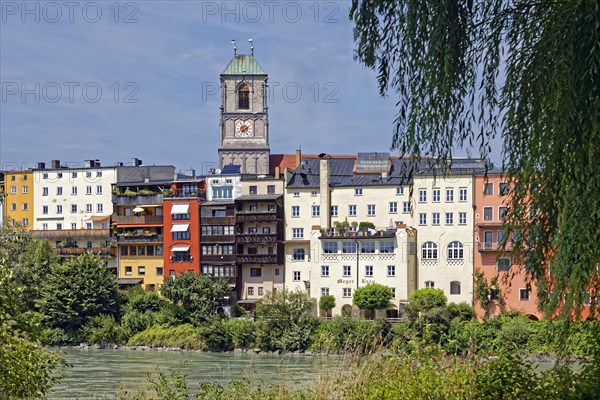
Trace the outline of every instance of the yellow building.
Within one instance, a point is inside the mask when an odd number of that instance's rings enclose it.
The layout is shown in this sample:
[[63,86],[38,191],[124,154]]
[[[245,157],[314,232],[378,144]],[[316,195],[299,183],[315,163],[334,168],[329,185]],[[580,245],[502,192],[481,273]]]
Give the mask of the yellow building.
[[5,190],[7,196],[5,200],[5,220],[10,224],[14,226],[21,226],[27,230],[31,229],[34,217],[33,206],[34,200],[33,173],[30,169],[23,171],[11,171],[5,172]]

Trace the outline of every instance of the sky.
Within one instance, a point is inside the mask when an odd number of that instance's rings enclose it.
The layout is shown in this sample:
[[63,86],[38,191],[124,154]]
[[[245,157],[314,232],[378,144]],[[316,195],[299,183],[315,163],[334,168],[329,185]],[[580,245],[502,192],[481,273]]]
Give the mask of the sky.
[[256,59],[269,75],[269,112],[271,153],[292,153],[299,148],[305,153],[351,154],[368,151],[390,151],[396,99],[379,97],[375,73],[354,60],[353,24],[348,19],[350,1],[153,1],[0,1],[0,165],[6,170],[33,166],[37,161],[46,162],[55,159],[75,167],[87,159],[99,159],[104,166],[119,162],[130,163],[133,157],[141,158],[146,165],[173,165],[178,169],[194,168],[201,174],[217,163],[219,108],[219,76],[233,56],[231,40],[237,39],[239,55],[250,53],[248,38],[253,38]]

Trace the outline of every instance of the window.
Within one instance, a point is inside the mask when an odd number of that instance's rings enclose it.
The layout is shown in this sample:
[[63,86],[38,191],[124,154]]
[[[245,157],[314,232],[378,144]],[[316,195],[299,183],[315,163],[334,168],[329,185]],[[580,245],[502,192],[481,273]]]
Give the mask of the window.
[[56,208],[56,213],[58,214],[62,214],[62,205],[57,205]]
[[368,205],[367,206],[367,216],[375,216],[376,214],[376,206],[374,204],[370,204]]
[[275,185],[268,185],[267,188],[267,193],[270,194],[275,194]]
[[11,203],[11,211],[16,211],[17,209],[17,204],[15,203]]
[[300,197],[300,192],[293,192],[293,197]]
[[521,288],[519,291],[519,295],[520,301],[529,301],[530,297],[530,290],[526,288]]
[[62,230],[62,223],[57,223],[56,226],[56,230]]
[[89,171],[87,171],[86,174],[86,178],[90,178],[92,177],[92,173]]
[[102,186],[98,185],[97,187],[96,185],[96,193],[97,195],[101,195],[103,193],[103,189]]
[[331,216],[333,217],[337,217],[338,215],[338,207],[337,205],[335,206],[331,206]]
[[42,214],[48,214],[48,207],[49,206],[46,205],[42,206]]
[[318,191],[311,191],[311,197],[317,197],[318,193]]
[[102,213],[103,211],[103,204],[97,204],[97,213]]
[[484,183],[484,195],[493,195],[493,183]]
[[425,281],[425,287],[428,288],[435,288],[435,284],[434,281]]
[[[172,260],[174,262],[190,262],[191,260],[191,255],[189,250],[185,251],[173,251]],[[158,247],[160,246],[157,246],[157,255],[161,255],[162,254],[162,250],[161,249],[161,254],[158,254]]]
[[491,288],[493,289],[490,289],[490,300],[498,300],[500,294],[499,289],[495,288]]
[[102,171],[97,171],[96,173],[96,177],[102,177]]
[[432,192],[432,201],[435,202],[440,202],[441,192],[442,191],[438,188],[434,188]]
[[263,227],[262,232],[262,233],[267,235],[271,233],[271,228],[269,227]]
[[292,211],[291,213],[292,217],[299,217],[300,215],[300,207],[298,206],[292,206]]
[[505,244],[505,232],[504,230],[500,230],[497,232],[497,236],[498,244]]
[[62,179],[63,175],[63,174],[62,172],[58,172],[57,174],[57,178],[60,179]]
[[365,277],[373,277],[373,266],[365,266]]
[[389,205],[389,213],[397,213],[398,209],[398,203],[396,202],[390,202]]
[[509,258],[499,258],[497,261],[497,271],[500,272],[508,272],[510,269],[511,263]]
[[312,217],[319,217],[320,215],[320,206],[318,205],[313,205],[312,208]]
[[159,276],[163,276],[164,272],[164,271],[163,267],[156,267],[156,275]]
[[350,288],[343,288],[342,291],[342,297],[347,298],[351,297],[351,293],[352,289]]
[[86,204],[86,213],[91,213],[92,211],[92,204]]
[[22,209],[23,211],[27,211],[28,209],[28,203],[23,203],[22,205]]
[[132,275],[132,267],[130,266],[126,266],[125,269],[125,275]]
[[360,246],[361,253],[366,254],[374,254],[375,252],[375,242],[371,241],[364,241],[366,242],[362,242]]
[[22,225],[23,227],[27,227],[29,225],[28,218],[22,218]]
[[323,252],[326,254],[336,254],[338,251],[338,242],[332,241],[334,242],[323,242]]
[[454,281],[450,282],[450,294],[453,295],[460,295],[461,293],[461,285],[459,281]]
[[410,213],[411,211],[411,207],[410,202],[406,201],[404,201],[403,204],[403,213]]
[[295,282],[299,282],[301,279],[301,272],[299,271],[293,271],[293,281]]
[[42,230],[48,230],[48,223],[43,223],[42,226]]
[[250,276],[253,277],[261,277],[262,275],[262,269],[260,268],[250,268]]
[[388,265],[387,268],[387,275],[388,277],[392,277],[396,275],[396,269],[395,265]]
[[77,178],[77,172],[72,172],[72,178]]
[[425,213],[419,213],[419,225],[426,225],[427,223],[427,214]]
[[390,298],[395,299],[396,297],[396,288],[390,288],[392,295],[392,297]]
[[493,219],[493,208],[491,207],[484,207],[483,212],[484,210],[484,220],[489,221]]
[[464,248],[462,243],[458,241],[452,241],[448,246],[448,259],[463,259],[464,252],[463,251]]
[[446,202],[453,202],[454,200],[454,192],[453,188],[447,188],[446,191]]
[[241,84],[238,90],[238,109],[249,109],[250,99],[250,90],[248,85],[246,84]]
[[280,274],[280,270],[279,268],[275,268],[275,273],[274,271],[275,276],[279,276]]
[[170,269],[169,272],[169,277],[172,279],[174,279],[176,275],[175,270]]
[[459,212],[459,225],[466,225],[467,221],[467,213],[465,212]]
[[48,196],[49,192],[49,191],[48,187],[43,187],[42,190],[42,195],[44,196]]
[[262,287],[258,287],[258,295],[260,296],[264,295],[264,288]]
[[351,276],[351,266],[346,265],[344,266],[343,267],[343,275],[344,277],[348,277]]
[[188,231],[184,231],[186,232],[172,232],[172,239],[175,240],[189,240],[191,236],[190,232]]
[[256,212],[257,210],[257,205],[249,205],[248,211],[252,212]]
[[63,191],[62,192],[62,187],[57,187],[56,190],[56,195],[62,195]]
[[248,234],[256,234],[257,232],[257,227],[248,227]]
[[78,191],[77,186],[72,186],[72,190],[71,195],[77,195],[78,193]]
[[388,254],[394,252],[395,244],[394,246],[394,241],[381,241],[379,245],[379,252],[382,253]]
[[354,189],[355,195],[356,196],[361,196],[363,193],[363,189],[361,188],[356,188]]
[[146,246],[142,245],[138,246],[138,255],[140,256],[144,256],[146,254],[145,249],[146,251]]
[[342,253],[347,254],[356,254],[357,252],[357,246],[356,242],[352,242],[344,241],[342,243]]
[[504,221],[507,216],[509,208],[504,206],[503,207],[499,207],[499,219],[502,221]]
[[292,238],[298,239],[302,239],[304,237],[303,230],[304,232],[303,228],[292,228]]
[[248,287],[248,295],[250,296],[254,295],[254,287]]
[[453,214],[452,212],[449,212],[445,213],[445,224],[448,225],[452,225],[453,223]]
[[425,203],[427,200],[427,190],[425,189],[419,189],[419,203]]
[[141,275],[145,275],[145,267],[143,266],[139,266],[138,269],[138,274]]
[[16,181],[16,176],[14,175],[11,176],[11,181]]
[[294,248],[293,251],[293,260],[296,261],[304,261],[305,257],[305,249],[303,248]]
[[438,250],[437,246],[438,245],[433,242],[429,241],[430,242],[425,242],[422,247],[422,258],[425,259],[437,259],[438,257]]
[[252,185],[250,186],[249,187],[249,194],[253,195],[257,194],[257,186],[253,185]]
[[328,277],[329,275],[329,266],[325,265],[322,265],[321,268],[321,276],[324,277]]
[[86,186],[86,195],[92,195],[92,186]]
[[404,188],[402,187],[397,187],[396,190],[396,195],[403,195],[404,193]]
[[227,198],[229,199],[233,198],[233,188],[231,187],[213,187],[212,192],[213,190],[213,198],[216,199],[223,199]]
[[75,223],[71,223],[71,228],[69,229],[73,230],[77,229],[77,224]]
[[75,204],[71,204],[71,213],[77,213],[77,205]]
[[467,200],[467,188],[459,188],[459,202],[466,202]]
[[349,213],[348,211],[349,216],[356,216],[357,214],[357,210],[356,205],[349,205]]
[[27,194],[28,192],[28,186],[22,186],[22,192],[23,194]]
[[501,182],[499,185],[499,193],[501,196],[508,195],[509,193],[509,187],[508,183],[504,182]]
[[17,193],[17,189],[16,186],[11,186],[11,194],[15,194]]
[[329,295],[329,288],[321,288],[321,296],[325,296]]

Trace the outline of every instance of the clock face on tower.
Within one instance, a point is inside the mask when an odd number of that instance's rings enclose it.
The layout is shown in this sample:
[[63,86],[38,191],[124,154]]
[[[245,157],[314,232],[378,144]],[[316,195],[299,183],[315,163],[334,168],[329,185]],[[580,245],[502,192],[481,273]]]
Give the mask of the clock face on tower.
[[253,122],[249,120],[237,120],[235,123],[235,136],[245,138],[253,136]]

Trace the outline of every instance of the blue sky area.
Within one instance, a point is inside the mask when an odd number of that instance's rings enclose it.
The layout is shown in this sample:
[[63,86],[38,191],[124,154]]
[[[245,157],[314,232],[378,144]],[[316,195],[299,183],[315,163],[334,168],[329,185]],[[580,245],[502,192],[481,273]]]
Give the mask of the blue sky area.
[[388,151],[390,147],[396,100],[393,96],[385,99],[379,96],[374,72],[366,69],[353,59],[354,47],[351,22],[347,19],[350,2],[311,1],[219,2],[205,1],[140,1],[126,2],[104,1],[2,1],[0,32],[0,68],[2,87],[0,118],[0,161],[5,169],[55,159],[74,164],[90,159],[99,159],[106,165],[139,157],[147,164],[173,164],[179,169],[194,167],[200,172],[217,161],[219,105],[219,75],[233,56],[230,39],[238,39],[238,53],[250,53],[248,38],[254,38],[256,58],[269,75],[271,97],[269,105],[271,153],[291,153],[300,146],[305,153],[356,153],[360,151]]

